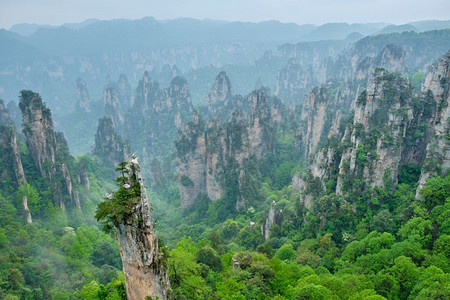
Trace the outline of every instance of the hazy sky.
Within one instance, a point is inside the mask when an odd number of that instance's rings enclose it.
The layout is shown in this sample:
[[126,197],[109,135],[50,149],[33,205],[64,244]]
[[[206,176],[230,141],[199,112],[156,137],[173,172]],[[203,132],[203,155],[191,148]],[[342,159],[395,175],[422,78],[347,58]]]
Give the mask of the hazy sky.
[[19,23],[32,23],[58,25],[63,23],[80,22],[88,18],[109,19],[123,18],[130,19],[136,19],[151,15],[157,19],[171,19],[179,17],[205,18],[235,21],[251,21],[278,20],[286,22],[321,24],[331,22],[346,22],[350,23],[365,22],[388,22],[398,24],[427,19],[435,19],[446,20],[450,19],[450,0],[0,0],[0,28],[8,29],[13,25]]

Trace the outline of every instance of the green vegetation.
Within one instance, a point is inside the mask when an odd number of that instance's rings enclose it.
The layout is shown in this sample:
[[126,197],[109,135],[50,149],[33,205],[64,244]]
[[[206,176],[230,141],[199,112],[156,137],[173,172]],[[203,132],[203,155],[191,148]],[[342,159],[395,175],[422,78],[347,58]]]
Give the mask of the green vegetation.
[[112,194],[107,194],[103,202],[99,203],[95,218],[99,221],[103,223],[105,229],[108,231],[113,228],[113,226],[117,227],[129,217],[135,204],[140,200],[141,191],[140,190],[140,186],[133,174],[131,178],[127,176],[129,172],[127,168],[128,162],[121,162],[116,169],[116,171],[120,172],[120,176],[116,179],[116,183],[118,190]]
[[[373,209],[371,204],[362,205],[360,213],[353,214],[345,199],[332,199],[327,196],[318,199],[309,212],[304,208],[289,205],[289,195],[293,196],[288,188],[275,194],[269,199],[275,199],[280,210],[269,240],[258,239],[252,243],[249,239],[254,232],[257,237],[261,234],[258,226],[250,227],[248,222],[257,216],[249,213],[213,226],[195,239],[183,237],[171,251],[169,260],[170,278],[177,299],[278,299],[442,299],[450,297],[450,269],[448,247],[450,239],[447,217],[450,212],[450,176],[431,178],[421,193],[425,201],[414,200],[414,187],[404,183],[395,191],[384,196],[395,201],[389,202],[378,200],[377,209]],[[414,209],[409,218],[404,218],[410,208]],[[306,221],[301,221],[298,217],[306,213]]]
[[[6,195],[0,192],[0,299],[125,299],[125,288],[118,248],[115,239],[98,229],[98,223],[92,218],[96,201],[104,192],[106,179],[101,177],[101,166],[87,156],[78,159],[84,162],[88,169],[97,169],[96,174],[89,171],[90,187],[89,193],[78,187],[83,201],[81,210],[62,211],[54,206],[51,193],[38,187],[46,186],[46,178],[32,177],[33,173],[27,172],[27,181],[12,193]],[[27,224],[22,215],[22,196],[27,196],[29,208],[33,217],[33,224]]]

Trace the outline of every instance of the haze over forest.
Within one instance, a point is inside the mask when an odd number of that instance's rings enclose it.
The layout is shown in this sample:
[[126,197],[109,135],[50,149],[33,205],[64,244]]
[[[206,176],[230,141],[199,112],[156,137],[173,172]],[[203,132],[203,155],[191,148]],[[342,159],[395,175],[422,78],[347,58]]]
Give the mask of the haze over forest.
[[0,299],[405,299],[450,299],[450,7],[448,1],[328,1],[176,1],[60,1],[4,0],[0,2],[0,88]]

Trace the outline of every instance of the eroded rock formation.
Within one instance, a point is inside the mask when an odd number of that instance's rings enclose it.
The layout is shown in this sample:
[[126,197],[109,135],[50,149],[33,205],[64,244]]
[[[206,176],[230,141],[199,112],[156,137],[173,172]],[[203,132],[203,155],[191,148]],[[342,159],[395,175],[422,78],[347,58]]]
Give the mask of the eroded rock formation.
[[73,187],[71,172],[68,167],[67,161],[70,160],[67,144],[62,133],[55,133],[50,109],[43,103],[41,98],[38,94],[31,91],[21,91],[20,101],[19,106],[22,112],[23,124],[22,130],[26,138],[26,143],[35,165],[42,177],[48,179],[52,187],[54,201],[60,208],[64,209],[66,205],[63,194],[67,193],[72,201],[74,206],[80,208],[80,203],[77,193]]
[[[427,95],[435,101],[437,109],[434,122],[431,125],[431,137],[426,149],[426,157],[425,162],[422,168],[421,175],[419,181],[418,191],[425,185],[426,179],[435,174],[443,173],[444,174],[450,170],[450,139],[449,141],[450,132],[450,51],[440,59],[433,71],[428,74],[422,89]],[[418,199],[420,194],[417,192]]]
[[106,163],[111,166],[117,166],[120,162],[128,160],[130,156],[130,152],[128,144],[116,133],[113,121],[111,117],[104,117],[99,120],[96,134],[95,139],[95,144],[93,154],[99,157]]
[[137,157],[134,155],[127,166],[130,186],[136,183],[140,186],[140,199],[133,205],[131,213],[116,229],[116,233],[121,255],[126,286],[127,296],[128,300],[137,300],[148,299],[145,297],[151,297],[151,299],[173,299],[172,295],[165,255],[159,247],[147,195]]
[[276,129],[281,120],[281,112],[283,108],[279,100],[268,96],[266,90],[260,90],[252,93],[246,98],[249,108],[248,117],[239,111],[234,111],[227,122],[223,122],[216,118],[211,119],[207,124],[195,111],[192,121],[184,125],[180,131],[177,143],[177,166],[179,186],[182,207],[192,206],[202,194],[215,201],[223,197],[226,191],[225,186],[233,186],[236,209],[240,210],[246,207],[249,201],[250,190],[256,188],[254,179],[258,174],[255,162],[262,159],[273,150]]

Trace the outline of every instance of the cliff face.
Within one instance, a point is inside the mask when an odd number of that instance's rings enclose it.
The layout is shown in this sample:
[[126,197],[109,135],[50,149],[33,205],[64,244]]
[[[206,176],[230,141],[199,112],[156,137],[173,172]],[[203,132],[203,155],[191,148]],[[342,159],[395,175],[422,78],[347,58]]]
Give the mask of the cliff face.
[[176,140],[177,132],[181,125],[189,120],[193,109],[192,106],[189,87],[185,79],[179,77],[175,77],[168,88],[162,90],[158,83],[150,78],[149,74],[145,72],[137,87],[133,104],[124,117],[124,123],[121,130],[116,129],[124,135],[129,140],[133,147],[133,151],[142,157],[142,165],[145,170],[151,171],[145,175],[148,176],[152,172],[158,170],[151,170],[152,163],[155,159],[172,151],[173,147],[172,141]]
[[180,131],[178,140],[176,145],[178,154],[177,157],[177,170],[179,186],[181,207],[185,208],[193,205],[201,193],[206,193],[206,171],[207,167],[205,126],[203,119],[194,111],[192,121],[185,125]]
[[[2,153],[2,157],[0,160],[3,166],[5,167],[1,175],[2,181],[6,181],[8,177],[12,177],[11,170],[14,170],[15,176],[15,181],[18,186],[25,182],[25,176],[16,137],[15,127],[11,120],[7,110],[4,104],[3,100],[0,99],[0,152]],[[10,166],[7,169],[6,166]]]
[[241,209],[245,207],[252,201],[250,190],[255,188],[253,179],[258,175],[254,165],[255,161],[261,160],[273,150],[276,127],[281,121],[281,115],[282,105],[277,99],[268,97],[263,89],[252,93],[245,99],[249,104],[250,110],[247,117],[241,112],[233,112],[228,122],[222,122],[216,118],[211,119],[207,126],[203,120],[195,113],[192,121],[183,126],[176,143],[177,153],[177,168],[182,208],[193,205],[201,194],[207,195],[209,199],[215,201],[225,196],[225,186],[233,186],[233,196],[236,208]]
[[[313,155],[309,164],[308,174],[302,177],[298,175],[294,177],[295,189],[303,192],[302,200],[306,206],[310,206],[313,199],[334,192],[337,196],[352,194],[375,188],[393,189],[397,185],[399,171],[404,165],[419,166],[431,156],[429,149],[439,149],[438,165],[444,165],[447,150],[444,137],[449,125],[440,123],[445,117],[448,100],[448,88],[440,78],[448,78],[448,59],[446,55],[437,66],[437,71],[428,76],[427,83],[438,96],[433,98],[433,92],[428,91],[418,96],[414,96],[409,82],[395,73],[391,73],[382,68],[377,68],[372,74],[366,89],[357,97],[352,105],[351,119],[344,119],[339,111],[330,125],[327,137],[327,146],[309,153]],[[321,112],[320,107],[313,110],[317,115]],[[308,126],[313,130],[322,126]],[[318,144],[310,142],[310,147]],[[428,176],[422,171],[422,177]],[[439,84],[432,85],[433,81]]]
[[56,166],[55,168],[57,146],[53,123],[50,110],[43,103],[39,95],[30,91],[22,91],[19,106],[22,112],[23,122],[23,128],[22,130],[26,138],[27,144],[36,166],[40,172],[42,177],[51,179],[56,174]]
[[[339,167],[339,175],[336,187],[336,194],[340,195],[347,192],[351,187],[348,179],[361,176],[368,186],[372,187],[381,186],[387,188],[387,182],[393,181],[394,187],[397,183],[398,172],[402,159],[403,150],[407,146],[404,142],[408,128],[408,124],[413,121],[414,114],[411,104],[412,90],[408,82],[391,73],[382,70],[375,71],[374,79],[370,81],[366,91],[360,94],[356,104],[354,114],[353,129],[347,140],[351,146],[344,150]],[[354,175],[349,177],[350,173]]]
[[270,236],[270,230],[275,223],[276,203],[273,201],[270,207],[267,218],[264,223],[261,224],[261,231],[262,235],[265,240],[268,240]]
[[105,116],[106,116],[110,117],[113,122],[114,127],[116,128],[120,128],[123,122],[122,109],[119,101],[117,89],[112,86],[107,86],[104,90],[103,97]]
[[115,131],[114,123],[110,117],[103,117],[98,123],[97,132],[95,138],[95,144],[93,154],[101,158],[104,162],[113,167],[118,165],[120,162],[128,160],[130,156],[130,152],[128,144],[122,140],[122,139]]
[[[15,129],[12,123],[8,126],[0,126],[0,153],[2,153],[0,160],[0,162],[3,167],[3,169],[0,174],[0,178],[2,179],[2,182],[11,182],[16,188],[22,184],[26,181],[19,148],[17,142]],[[8,183],[5,187],[1,184],[4,191],[8,190]]]
[[216,113],[214,107],[218,105],[223,105],[227,102],[231,100],[232,95],[231,84],[226,72],[222,71],[216,77],[212,88],[209,94],[206,102],[207,102],[208,107],[211,112]]
[[159,250],[158,239],[155,232],[145,187],[137,158],[133,157],[127,166],[130,185],[139,184],[140,190],[140,199],[133,206],[130,214],[116,229],[116,234],[120,250],[125,278],[127,298],[131,300],[140,300],[150,296],[153,299],[173,299],[170,285],[167,267],[165,261],[164,253]]
[[80,204],[78,196],[74,188],[68,164],[69,157],[68,148],[62,133],[55,133],[50,110],[43,103],[39,94],[29,91],[22,91],[21,93],[19,106],[22,112],[23,124],[23,132],[26,138],[26,143],[29,151],[38,170],[43,178],[47,178],[51,183],[54,194],[54,200],[59,207],[65,208],[64,194],[67,192],[75,206],[80,208]]
[[[432,72],[427,75],[422,91],[436,103],[436,112],[435,117],[430,127],[431,137],[426,149],[426,156],[419,181],[418,191],[425,185],[426,179],[435,174],[446,174],[450,168],[450,92],[450,51],[440,59]],[[416,197],[419,197],[418,192]]]

